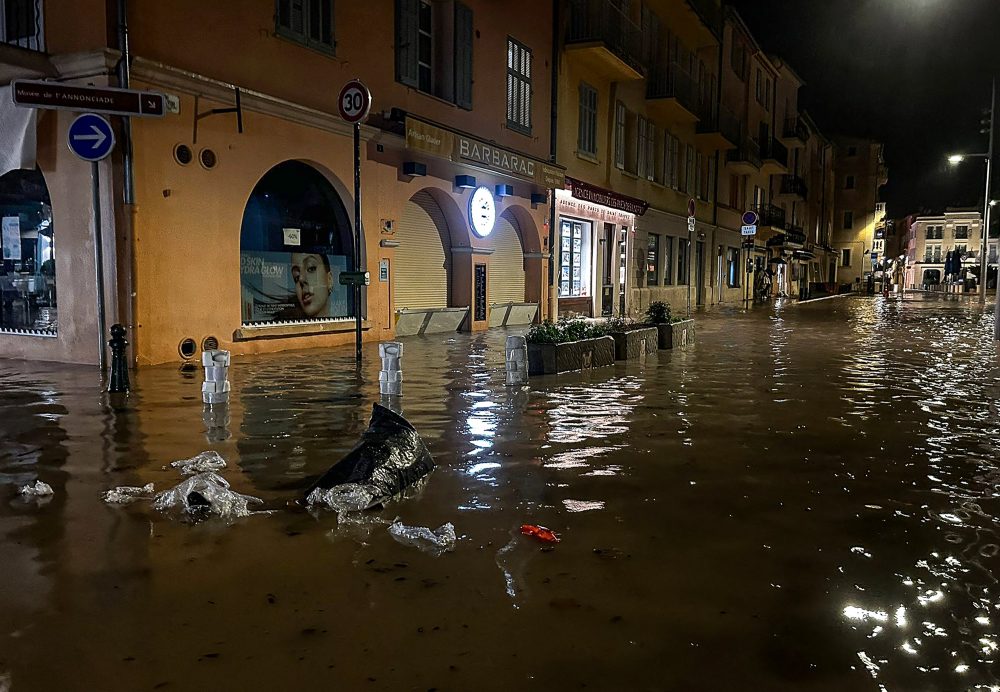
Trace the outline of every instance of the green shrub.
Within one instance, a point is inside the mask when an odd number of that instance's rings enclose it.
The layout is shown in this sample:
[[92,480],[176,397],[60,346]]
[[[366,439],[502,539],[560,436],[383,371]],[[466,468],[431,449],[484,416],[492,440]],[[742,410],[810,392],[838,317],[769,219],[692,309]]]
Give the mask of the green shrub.
[[649,306],[646,312],[647,322],[655,325],[664,324],[668,324],[672,322],[671,308],[668,303],[661,301],[654,301]]
[[619,333],[628,331],[638,326],[631,318],[624,316],[617,315],[609,318],[605,321],[604,326],[608,332]]
[[605,336],[607,331],[604,325],[590,323],[581,319],[563,319],[556,323],[547,320],[543,323],[531,326],[525,334],[526,339],[528,343],[564,343]]

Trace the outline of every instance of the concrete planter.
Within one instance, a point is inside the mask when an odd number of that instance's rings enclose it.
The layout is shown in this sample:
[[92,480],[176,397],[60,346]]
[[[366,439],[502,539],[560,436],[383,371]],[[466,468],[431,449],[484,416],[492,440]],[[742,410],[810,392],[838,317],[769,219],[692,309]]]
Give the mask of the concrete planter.
[[658,344],[660,349],[682,348],[695,342],[695,333],[694,320],[689,319],[667,325],[657,325],[658,335]]
[[613,365],[615,358],[615,342],[610,336],[556,344],[528,343],[528,362],[530,375],[555,374]]
[[646,354],[654,352],[657,348],[658,340],[658,329],[652,326],[634,329],[623,332],[615,332],[611,334],[615,344],[615,359],[620,360],[627,360],[636,359]]

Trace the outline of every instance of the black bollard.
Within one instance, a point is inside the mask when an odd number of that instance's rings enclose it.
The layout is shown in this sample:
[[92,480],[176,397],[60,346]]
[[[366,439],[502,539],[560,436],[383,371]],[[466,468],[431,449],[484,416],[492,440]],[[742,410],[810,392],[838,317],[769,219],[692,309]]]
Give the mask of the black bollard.
[[111,328],[112,337],[108,342],[112,350],[110,382],[108,392],[113,393],[128,393],[130,389],[126,351],[128,343],[125,338],[126,330],[121,324],[114,324]]

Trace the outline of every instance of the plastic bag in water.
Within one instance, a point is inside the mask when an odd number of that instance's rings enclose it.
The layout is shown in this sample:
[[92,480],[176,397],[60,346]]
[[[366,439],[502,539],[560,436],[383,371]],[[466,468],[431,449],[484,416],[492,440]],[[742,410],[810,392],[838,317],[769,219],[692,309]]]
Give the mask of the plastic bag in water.
[[358,512],[369,508],[375,499],[375,491],[371,486],[352,483],[348,483],[325,489],[316,487],[307,497],[307,504],[311,505],[324,504],[331,509],[341,514],[349,512]]
[[181,509],[190,513],[202,513],[215,514],[225,519],[250,516],[249,504],[263,504],[262,500],[254,497],[242,495],[231,490],[229,484],[225,479],[210,470],[193,476],[171,489],[160,493],[154,499],[154,508],[161,512],[173,509]]
[[102,499],[109,504],[128,504],[138,499],[147,499],[154,491],[154,484],[150,483],[142,487],[128,486],[121,486],[105,492],[102,495]]
[[45,497],[54,495],[54,492],[51,486],[37,479],[33,485],[25,485],[20,490],[20,494],[27,497]]
[[445,524],[433,531],[425,527],[412,527],[401,524],[397,520],[390,525],[389,532],[396,541],[402,544],[417,548],[436,556],[453,550],[457,540],[454,527],[450,522]]
[[306,493],[307,498],[318,498],[316,490],[328,490],[342,486],[354,486],[337,495],[335,500],[353,503],[350,511],[372,508],[402,495],[405,490],[429,474],[435,468],[433,459],[414,427],[404,418],[375,402],[369,426],[355,448],[323,475]]
[[178,468],[183,475],[192,475],[205,472],[221,470],[227,466],[226,462],[216,451],[205,451],[189,459],[175,461],[170,464],[171,467]]

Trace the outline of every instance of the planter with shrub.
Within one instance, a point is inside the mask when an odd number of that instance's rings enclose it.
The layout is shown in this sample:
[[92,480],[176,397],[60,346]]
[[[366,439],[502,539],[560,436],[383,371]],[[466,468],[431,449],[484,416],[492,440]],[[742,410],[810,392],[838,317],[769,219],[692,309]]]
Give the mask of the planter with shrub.
[[682,347],[694,342],[694,320],[672,317],[670,305],[659,300],[650,304],[646,314],[648,323],[656,326],[658,333],[658,348],[663,349],[671,349],[675,347]]
[[615,359],[615,342],[607,333],[603,325],[591,324],[582,320],[563,320],[557,323],[548,321],[531,327],[525,335],[528,345],[528,357],[529,375],[555,374],[612,365]]
[[658,331],[656,327],[648,324],[635,322],[627,318],[619,317],[612,317],[606,321],[605,326],[615,343],[615,356],[617,360],[629,360],[638,358],[657,349],[658,339]]

